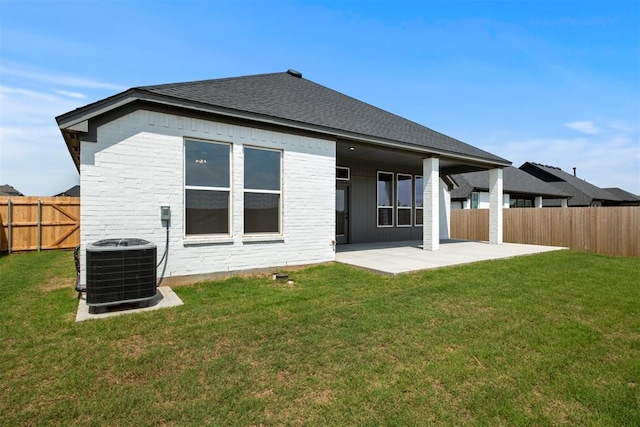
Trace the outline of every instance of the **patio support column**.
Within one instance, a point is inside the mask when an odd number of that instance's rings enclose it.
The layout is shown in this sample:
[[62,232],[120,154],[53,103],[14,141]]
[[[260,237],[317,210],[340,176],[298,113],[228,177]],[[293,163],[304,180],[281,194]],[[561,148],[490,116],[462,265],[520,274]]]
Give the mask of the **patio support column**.
[[490,189],[489,202],[489,242],[492,244],[503,244],[503,168],[495,168],[490,170],[490,174],[489,191]]
[[564,198],[565,199],[561,199],[561,207],[563,208],[567,208],[568,206],[568,199]]
[[439,250],[439,213],[440,209],[439,196],[439,159],[435,157],[423,159],[423,180],[424,184],[423,193],[424,206],[423,215],[423,250],[435,251]]
[[536,196],[535,199],[534,204],[536,208],[542,208],[543,204],[542,196]]

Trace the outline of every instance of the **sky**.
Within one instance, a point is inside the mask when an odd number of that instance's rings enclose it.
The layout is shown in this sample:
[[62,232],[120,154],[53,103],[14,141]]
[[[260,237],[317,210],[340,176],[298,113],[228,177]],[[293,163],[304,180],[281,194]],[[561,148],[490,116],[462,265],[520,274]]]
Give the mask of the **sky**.
[[308,79],[391,112],[512,161],[516,168],[528,161],[560,167],[600,187],[618,187],[640,195],[640,0],[576,1],[363,1],[249,0],[227,1],[163,0],[64,1],[0,0],[0,184],[10,184],[25,195],[46,196],[60,193],[79,183],[79,176],[54,117],[132,87],[296,70]]

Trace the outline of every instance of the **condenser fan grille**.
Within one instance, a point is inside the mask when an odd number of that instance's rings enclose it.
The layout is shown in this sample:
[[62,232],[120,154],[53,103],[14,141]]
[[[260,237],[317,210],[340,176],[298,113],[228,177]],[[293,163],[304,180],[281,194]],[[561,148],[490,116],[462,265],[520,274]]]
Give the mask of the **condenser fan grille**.
[[157,249],[154,244],[140,239],[106,239],[87,245],[86,256],[87,277],[86,296],[88,306],[112,305],[128,302],[137,302],[153,298],[156,293],[156,261]]

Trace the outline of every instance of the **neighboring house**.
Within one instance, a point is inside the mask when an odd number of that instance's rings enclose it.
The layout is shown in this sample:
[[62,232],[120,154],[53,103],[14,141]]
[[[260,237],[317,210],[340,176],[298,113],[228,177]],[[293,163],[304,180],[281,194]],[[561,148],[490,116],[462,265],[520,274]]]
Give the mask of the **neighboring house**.
[[[511,165],[509,161],[303,78],[301,74],[291,69],[287,72],[133,88],[64,114],[56,118],[71,155],[81,175],[81,246],[101,239],[125,237],[143,238],[158,245],[158,259],[165,248],[165,225],[170,225],[166,265],[159,269],[167,276],[182,276],[331,261],[335,259],[334,245],[346,243],[423,240],[425,250],[438,250],[440,238],[448,238],[450,204],[447,185],[439,177],[474,170],[491,169],[493,206],[490,210],[490,242],[502,244],[502,168]],[[170,207],[171,221],[161,221],[160,213],[163,206]],[[81,264],[81,283],[85,280],[84,260]]]
[[[562,198],[567,199],[569,195],[521,170],[512,166],[504,168],[503,183],[503,208],[518,207],[542,207],[544,199],[554,198],[552,199]],[[489,171],[479,171],[452,175],[450,177],[456,184],[455,188],[451,190],[451,209],[489,209]]]
[[[592,206],[615,205],[619,203],[620,199],[613,194],[586,181],[564,171],[557,167],[530,162],[526,162],[519,168],[522,170],[551,185],[559,190],[571,195],[568,201],[568,207],[587,207]],[[547,199],[543,200],[543,207],[558,207],[563,206],[563,199]]]
[[0,196],[22,196],[24,195],[10,185],[0,185]]
[[63,192],[55,195],[54,197],[80,197],[80,185],[76,185]]
[[[640,206],[640,196],[631,193],[619,188],[603,188],[608,192],[619,199],[619,202],[616,202],[616,205],[621,206]],[[605,206],[607,205],[605,202]]]

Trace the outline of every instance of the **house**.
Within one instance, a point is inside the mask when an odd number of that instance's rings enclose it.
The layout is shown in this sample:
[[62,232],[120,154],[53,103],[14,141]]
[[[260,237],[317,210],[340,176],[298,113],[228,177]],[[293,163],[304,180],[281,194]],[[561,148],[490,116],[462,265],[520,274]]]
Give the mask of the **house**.
[[[582,207],[610,205],[614,205],[620,202],[619,198],[613,194],[588,182],[575,176],[575,168],[573,175],[566,172],[557,167],[530,162],[526,162],[519,168],[522,170],[551,185],[559,190],[564,192],[570,195],[567,205],[570,207]],[[543,200],[543,207],[559,207],[565,205],[563,199],[547,199]]]
[[[335,244],[415,240],[423,240],[425,250],[439,250],[440,238],[448,238],[450,203],[446,175],[479,170],[491,170],[490,242],[502,244],[502,168],[510,165],[509,161],[408,120],[303,78],[301,73],[291,70],[285,72],[133,88],[58,116],[56,120],[81,177],[81,247],[101,239],[125,237],[141,238],[157,244],[158,252],[168,251],[160,270],[165,277],[173,277],[323,262],[335,260]],[[81,264],[81,283],[85,280],[84,260]]]
[[80,185],[76,185],[61,193],[55,195],[54,197],[80,197]]
[[23,194],[10,185],[4,184],[6,185],[0,185],[0,196],[24,196]]
[[610,193],[614,196],[618,198],[619,202],[616,202],[616,205],[621,206],[640,206],[640,196],[631,193],[619,188],[604,188],[604,190]]
[[[542,207],[544,199],[567,199],[569,195],[523,171],[517,168],[510,166],[503,169],[503,208],[518,207]],[[456,186],[451,191],[451,209],[489,209],[489,175],[488,170],[450,175]]]

